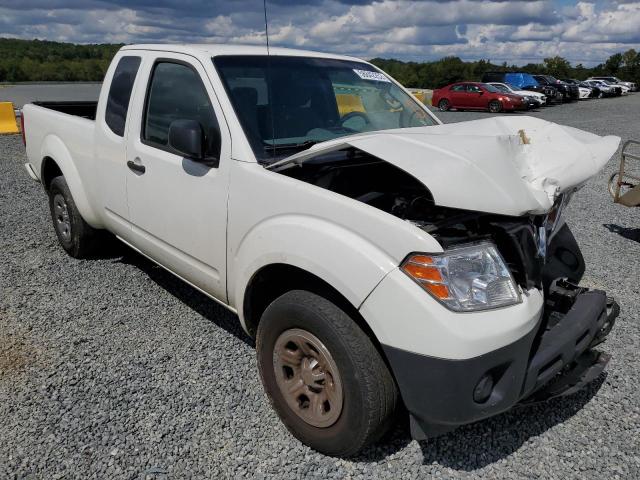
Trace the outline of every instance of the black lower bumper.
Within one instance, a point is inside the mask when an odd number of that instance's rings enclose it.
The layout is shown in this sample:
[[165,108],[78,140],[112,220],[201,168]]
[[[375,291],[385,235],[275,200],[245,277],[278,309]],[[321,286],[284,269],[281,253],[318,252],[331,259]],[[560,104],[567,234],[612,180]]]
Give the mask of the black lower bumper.
[[478,357],[462,360],[453,360],[430,357],[390,347],[383,347],[393,370],[405,404],[411,415],[412,434],[417,440],[445,433],[460,425],[477,421],[505,411],[522,401],[537,400],[575,392],[601,374],[609,358],[590,349],[602,341],[610,331],[619,312],[618,305],[601,291],[589,291],[565,284],[553,288],[548,297],[553,309],[545,314],[538,326],[516,342]]

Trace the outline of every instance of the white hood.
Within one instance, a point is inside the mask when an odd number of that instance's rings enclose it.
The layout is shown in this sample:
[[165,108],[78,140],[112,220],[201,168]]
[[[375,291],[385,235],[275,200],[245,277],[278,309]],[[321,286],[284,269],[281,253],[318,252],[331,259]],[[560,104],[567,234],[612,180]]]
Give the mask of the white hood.
[[278,163],[301,162],[326,152],[352,146],[395,165],[419,179],[431,192],[437,205],[470,210],[518,216],[528,213],[540,214],[548,211],[559,194],[582,184],[601,170],[618,148],[620,138],[616,136],[603,137],[570,127],[560,125],[532,117],[501,116],[479,120],[435,126],[381,131],[341,138],[321,143]]

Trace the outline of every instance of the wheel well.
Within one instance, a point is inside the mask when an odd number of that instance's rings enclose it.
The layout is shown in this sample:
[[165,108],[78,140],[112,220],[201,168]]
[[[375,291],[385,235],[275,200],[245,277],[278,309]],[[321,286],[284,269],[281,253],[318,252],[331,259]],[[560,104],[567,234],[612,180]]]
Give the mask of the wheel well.
[[56,177],[62,175],[62,172],[55,160],[50,157],[44,157],[41,168],[41,182],[44,187],[45,191],[48,191],[52,180]]
[[375,335],[356,307],[331,285],[315,275],[300,268],[285,264],[272,264],[264,267],[254,274],[246,290],[243,303],[243,310],[246,328],[251,336],[255,337],[262,314],[271,302],[288,291],[293,290],[306,290],[322,296],[333,302],[350,316],[369,337],[386,364],[386,357]]

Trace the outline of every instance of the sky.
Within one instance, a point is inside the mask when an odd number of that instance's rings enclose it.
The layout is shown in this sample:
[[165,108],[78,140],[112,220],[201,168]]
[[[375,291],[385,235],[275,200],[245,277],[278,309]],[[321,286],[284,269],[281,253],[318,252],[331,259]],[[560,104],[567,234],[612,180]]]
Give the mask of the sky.
[[[504,61],[521,65],[557,55],[588,66],[603,62],[609,55],[633,48],[640,51],[640,1],[604,0],[573,2],[562,0],[508,1],[452,0],[296,0],[266,0],[270,44],[351,55],[367,59],[378,57],[418,61],[432,60],[451,55],[459,56],[465,60],[486,59],[499,63]],[[32,38],[83,43],[228,43],[265,44],[264,0],[0,0],[0,37]]]

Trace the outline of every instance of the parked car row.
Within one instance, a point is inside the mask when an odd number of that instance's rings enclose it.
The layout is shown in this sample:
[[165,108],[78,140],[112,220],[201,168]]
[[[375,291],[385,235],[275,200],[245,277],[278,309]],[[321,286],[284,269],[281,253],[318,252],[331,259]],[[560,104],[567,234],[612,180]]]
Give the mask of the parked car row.
[[553,104],[559,104],[581,100],[625,95],[638,89],[635,83],[622,81],[616,77],[592,77],[584,81],[568,78],[558,79],[550,75],[534,75],[524,72],[488,72],[484,74],[481,82],[457,82],[433,91],[432,105],[445,112],[450,109],[463,110],[487,110],[494,113],[505,111],[525,110]]

